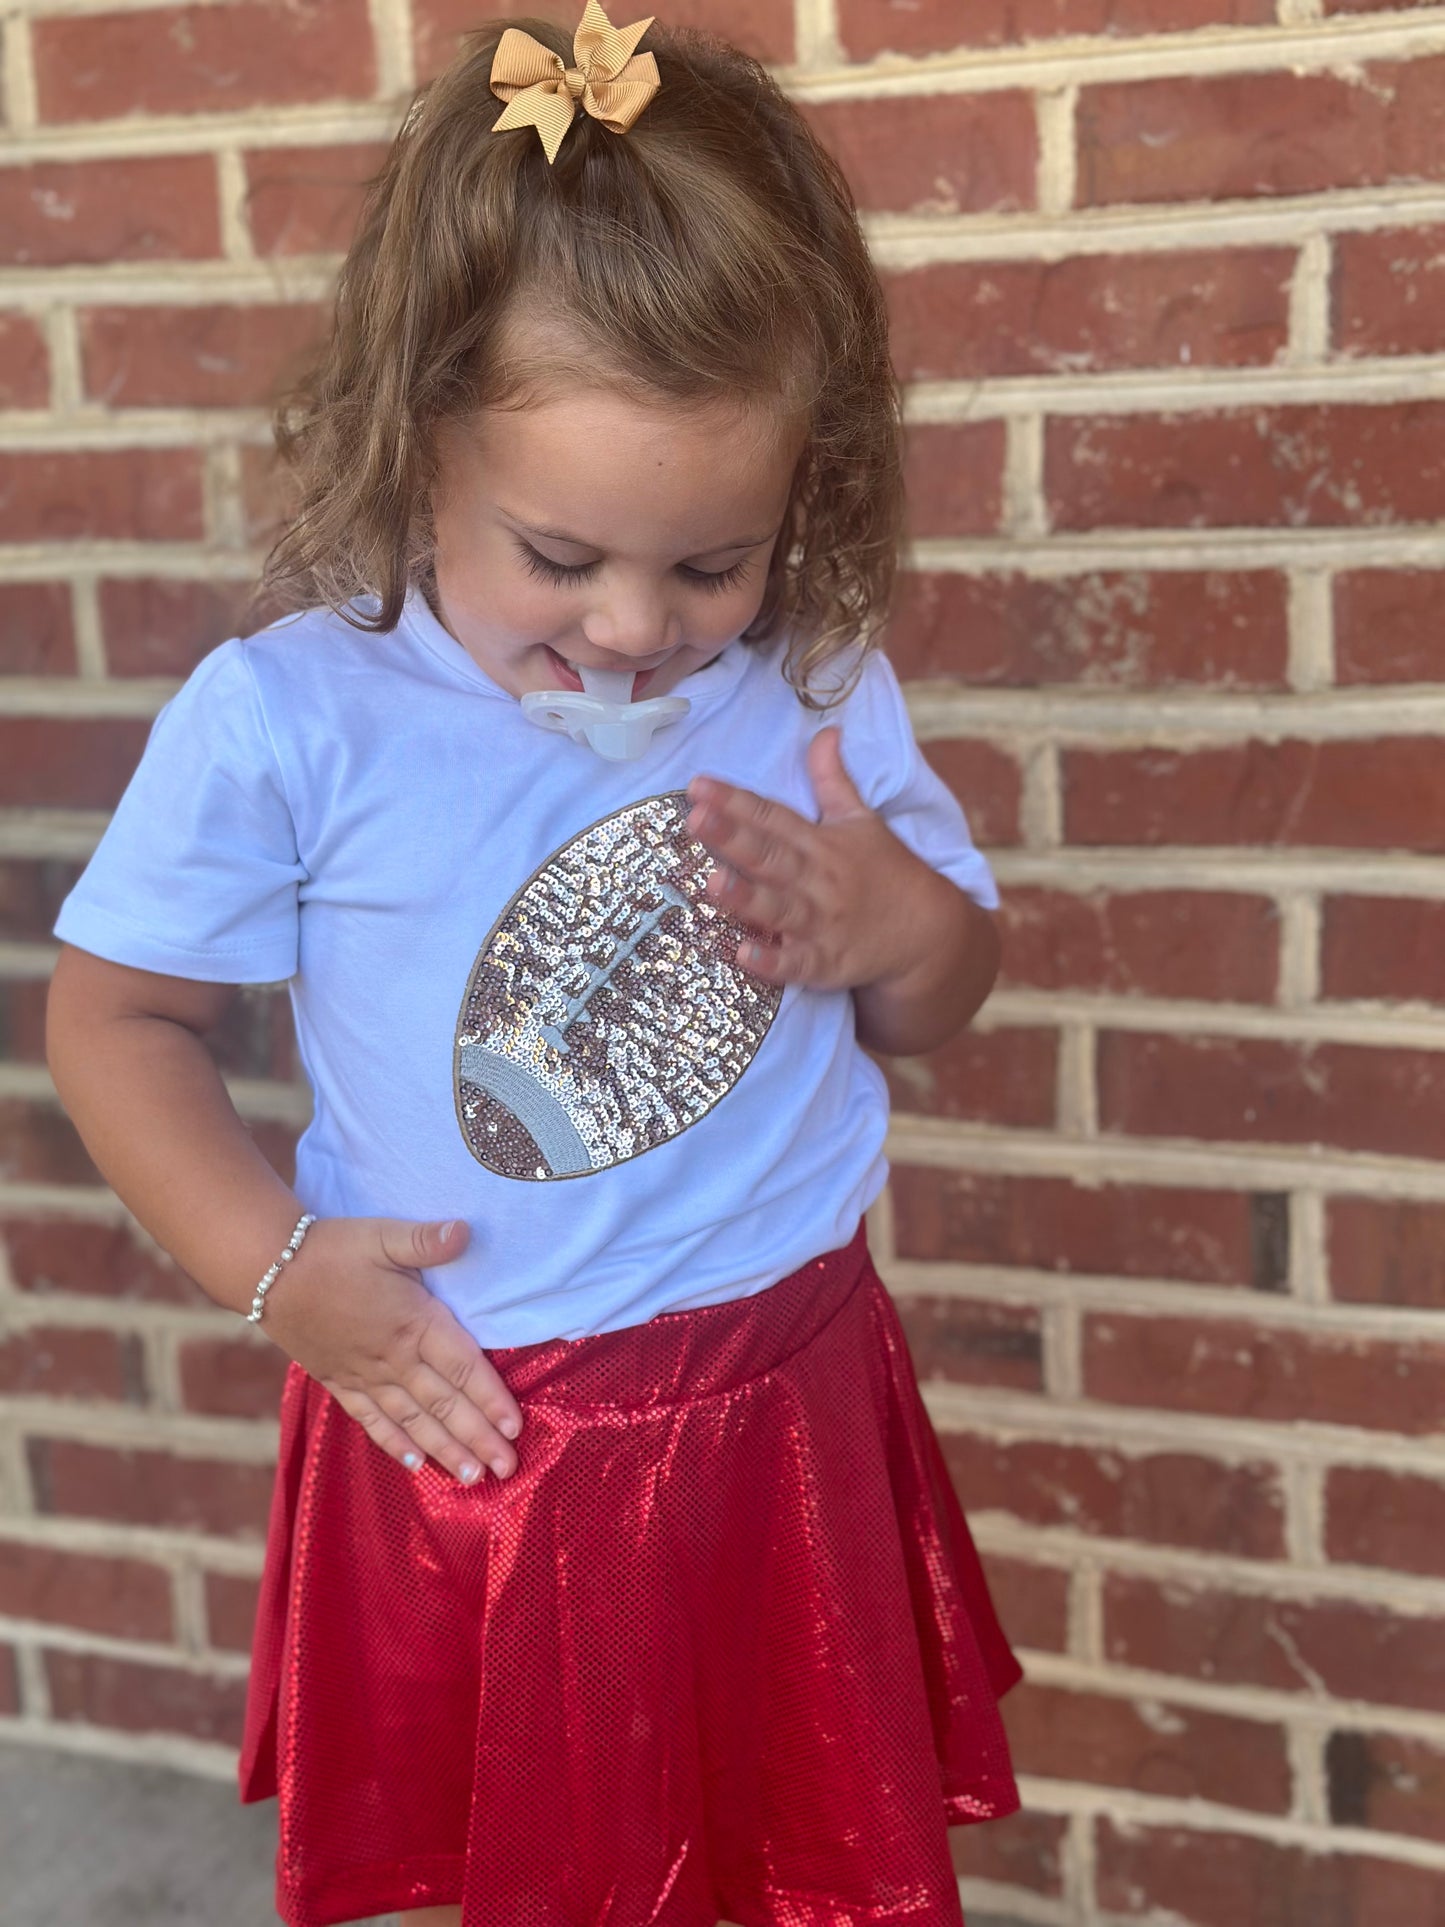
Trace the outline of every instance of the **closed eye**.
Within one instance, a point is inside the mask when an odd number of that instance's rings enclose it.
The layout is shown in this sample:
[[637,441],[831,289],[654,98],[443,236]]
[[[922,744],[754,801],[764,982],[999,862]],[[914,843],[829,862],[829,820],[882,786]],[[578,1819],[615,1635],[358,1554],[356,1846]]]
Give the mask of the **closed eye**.
[[[563,565],[542,554],[525,541],[518,539],[517,546],[524,565],[530,575],[558,586],[576,585],[592,578],[602,564],[597,560],[581,565]],[[750,559],[746,558],[722,571],[697,570],[685,565],[678,565],[678,571],[684,579],[708,593],[720,593],[737,584],[749,571]]]

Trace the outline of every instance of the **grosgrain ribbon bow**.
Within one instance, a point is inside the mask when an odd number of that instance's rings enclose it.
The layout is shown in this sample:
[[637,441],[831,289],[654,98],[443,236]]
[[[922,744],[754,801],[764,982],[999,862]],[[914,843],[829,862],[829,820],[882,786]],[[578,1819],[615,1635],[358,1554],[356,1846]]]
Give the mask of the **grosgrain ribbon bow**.
[[611,26],[598,0],[589,0],[574,39],[574,67],[566,67],[560,57],[520,28],[507,28],[499,42],[490,77],[491,91],[509,104],[494,125],[494,133],[533,125],[539,134],[551,164],[574,117],[577,103],[616,133],[627,132],[662,84],[653,54],[633,55],[637,43],[653,22],[653,16],[622,29]]

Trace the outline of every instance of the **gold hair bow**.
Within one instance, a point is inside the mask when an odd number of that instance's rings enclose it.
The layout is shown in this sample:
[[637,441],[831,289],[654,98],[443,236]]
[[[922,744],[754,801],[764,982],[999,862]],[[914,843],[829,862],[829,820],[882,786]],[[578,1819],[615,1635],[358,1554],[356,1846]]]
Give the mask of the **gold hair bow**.
[[634,55],[635,46],[652,22],[653,16],[622,29],[611,26],[598,0],[589,0],[574,39],[574,67],[567,68],[560,57],[523,30],[509,27],[501,37],[490,74],[491,91],[508,103],[492,131],[535,126],[551,164],[575,114],[578,99],[586,111],[617,133],[627,132],[661,86],[656,60],[652,53]]

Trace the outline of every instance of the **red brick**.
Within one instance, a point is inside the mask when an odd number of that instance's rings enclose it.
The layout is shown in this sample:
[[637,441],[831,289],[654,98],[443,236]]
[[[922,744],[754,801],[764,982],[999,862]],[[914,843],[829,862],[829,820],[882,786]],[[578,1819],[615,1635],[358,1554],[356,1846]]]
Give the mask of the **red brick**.
[[1278,930],[1276,906],[1266,897],[1196,891],[1086,892],[1016,888],[1007,893],[1003,908],[1005,982],[1034,988],[1272,1003],[1278,983]]
[[1012,1643],[1027,1649],[1064,1652],[1068,1647],[1069,1575],[1065,1570],[993,1554],[985,1559],[987,1581],[995,1607]]
[[19,1680],[15,1648],[0,1642],[0,1714],[17,1714],[20,1710]]
[[1445,59],[1418,58],[1406,63],[1369,65],[1340,74],[1287,71],[1154,79],[1084,88],[1078,107],[1078,195],[1081,206],[1297,195],[1443,177],[1445,164]]
[[1234,1192],[1104,1184],[1091,1187],[1047,1177],[1013,1177],[907,1165],[895,1167],[891,1178],[898,1255],[906,1259],[1014,1266],[1059,1272],[1180,1279],[1192,1283],[1278,1288],[1278,1261],[1269,1262],[1270,1229],[1282,1211],[1275,1194],[1246,1195]]
[[1445,1842],[1445,1752],[1427,1742],[1387,1732],[1337,1731],[1330,1735],[1326,1748],[1326,1769],[1331,1823],[1337,1826],[1358,1826]]
[[1085,1781],[1171,1799],[1203,1799],[1260,1812],[1283,1813],[1289,1809],[1291,1780],[1283,1727],[1154,1701],[1139,1702],[1025,1682],[1007,1697],[1003,1709],[1015,1770],[1060,1779]]
[[1343,1854],[1316,1855],[1257,1836],[1234,1836],[1215,1830],[1169,1829],[1117,1824],[1102,1816],[1098,1822],[1097,1892],[1100,1906],[1120,1914],[1168,1921],[1186,1927],[1366,1927],[1442,1927],[1440,1876],[1435,1871],[1394,1861]]
[[0,1614],[49,1624],[71,1626],[116,1637],[168,1641],[173,1637],[171,1579],[164,1568],[144,1560],[76,1552],[51,1546],[0,1539]]
[[1342,1466],[1328,1470],[1325,1489],[1325,1540],[1327,1556],[1343,1563],[1380,1567],[1445,1577],[1445,1484],[1425,1477],[1369,1467]]
[[1022,772],[1014,758],[995,744],[984,740],[933,740],[922,746],[925,758],[952,790],[964,808],[975,840],[985,848],[1016,845],[1021,839]]
[[0,1395],[19,1397],[51,1397],[144,1402],[144,1373],[137,1336],[102,1330],[58,1326],[25,1328],[0,1340]]
[[17,1098],[0,1098],[0,1182],[95,1185],[102,1181],[72,1125],[56,1105]]
[[1343,1301],[1437,1309],[1445,1307],[1445,1206],[1401,1200],[1352,1197],[1332,1200],[1327,1207],[1328,1245],[1332,1296]]
[[1235,249],[1224,253],[1158,252],[1137,256],[1077,256],[1053,262],[942,263],[887,277],[894,364],[902,380],[960,380],[1191,365],[1230,367],[1269,364],[1287,345],[1289,289],[1295,258],[1291,251]]
[[32,941],[48,939],[61,903],[78,878],[83,865],[68,859],[0,859],[0,941]]
[[[785,64],[794,58],[793,11],[778,0],[674,0],[658,23],[670,28],[689,27],[717,33],[763,61]],[[465,0],[418,0],[414,8],[417,68],[421,78],[429,78],[452,57],[458,34],[476,29],[479,23],[479,11]],[[610,8],[613,21],[633,18]],[[575,9],[563,15],[571,32]],[[646,52],[649,42],[645,37],[640,46]],[[554,10],[542,17],[559,18]]]
[[218,1416],[275,1417],[288,1364],[285,1355],[269,1343],[260,1345],[242,1340],[218,1339],[191,1339],[179,1346],[179,1368],[183,1408]]
[[1150,34],[1221,24],[1272,24],[1276,18],[1273,0],[971,0],[966,9],[953,0],[855,0],[840,0],[840,30],[849,56],[862,60],[886,51],[910,54],[947,51],[960,46],[994,45],[1067,35]]
[[198,1287],[130,1221],[114,1224],[38,1216],[16,1216],[1,1224],[10,1274],[19,1290],[39,1295],[60,1293],[110,1297],[122,1300],[198,1306],[211,1304]]
[[178,1667],[153,1665],[91,1653],[50,1651],[44,1655],[53,1718],[131,1732],[170,1731],[235,1748],[240,1746],[244,1722],[246,1680],[214,1677]]
[[1028,93],[1002,91],[980,94],[943,94],[877,99],[852,99],[808,106],[806,113],[816,132],[842,165],[859,207],[865,211],[907,211],[949,214],[1016,211],[1034,206],[1036,194],[1037,132],[1032,100]]
[[1043,1391],[1043,1348],[1039,1313],[1030,1308],[920,1295],[894,1296],[919,1380],[984,1385],[1019,1391]]
[[16,1062],[40,1063],[44,1061],[45,1016],[48,988],[48,980],[0,979],[0,1059]]
[[1445,1002],[1445,902],[1406,898],[1334,897],[1324,903],[1321,962],[1323,994],[1327,997]]
[[0,313],[0,409],[39,409],[47,406],[50,398],[49,357],[44,337],[38,324],[28,316],[16,313]]
[[200,457],[194,449],[139,449],[0,453],[0,539],[9,542],[69,542],[85,537],[166,541],[198,540],[204,533]]
[[964,684],[1021,687],[1056,684],[1142,689],[1198,686],[1272,690],[1284,687],[1287,663],[1287,602],[1284,578],[1276,572],[1106,573],[1060,578],[905,571],[889,630],[888,654],[904,678],[954,679]]
[[1113,1663],[1217,1683],[1434,1710],[1445,1708],[1445,1656],[1436,1615],[1406,1616],[1351,1601],[1287,1599],[1111,1574],[1104,1585],[1104,1637],[1106,1657]]
[[204,1578],[207,1624],[210,1644],[216,1648],[246,1652],[251,1651],[260,1581],[240,1575],[206,1572]]
[[1085,1396],[1132,1406],[1167,1406],[1171,1411],[1213,1413],[1259,1420],[1347,1425],[1422,1436],[1437,1432],[1445,1405],[1445,1344],[1365,1339],[1286,1329],[1263,1329],[1241,1321],[1086,1313],[1082,1340]]
[[64,717],[0,717],[0,804],[27,807],[104,808],[115,804],[140,759],[151,725],[139,718],[68,718]]
[[1336,678],[1343,684],[1435,682],[1445,680],[1445,660],[1441,650],[1438,621],[1445,590],[1445,574],[1422,570],[1366,570],[1337,574],[1334,585],[1334,612],[1336,631]]
[[982,1121],[1013,1128],[1049,1128],[1055,1122],[1058,1033],[1048,1029],[1011,1028],[991,1031],[967,1030],[940,1049],[921,1057],[892,1057],[881,1062],[896,1112]]
[[966,1509],[1001,1511],[1029,1524],[1272,1561],[1283,1556],[1283,1497],[1277,1469],[1264,1463],[1225,1464],[1196,1454],[1156,1452],[1130,1456],[1107,1449],[1039,1440],[994,1441],[966,1434],[940,1433],[940,1442],[960,1499]]
[[915,538],[948,538],[994,534],[1000,529],[1003,504],[1003,480],[1006,434],[1002,420],[959,424],[916,424],[907,429],[905,479],[908,495],[909,533]]
[[334,145],[266,148],[245,153],[246,206],[256,253],[264,257],[290,256],[345,252],[357,225],[367,183],[379,173],[388,149],[381,143],[352,142]]
[[1349,404],[1265,407],[1198,415],[1058,417],[1046,426],[1045,489],[1055,529],[1074,531],[1108,528],[1303,527],[1379,526],[1396,522],[1430,522],[1445,515],[1445,403],[1421,401],[1374,406]]
[[12,266],[43,267],[83,263],[211,258],[221,254],[218,183],[213,157],[198,155],[113,156],[91,161],[51,161],[0,169],[0,261]]
[[1104,1032],[1098,1040],[1099,1101],[1103,1128],[1134,1135],[1250,1142],[1319,1144],[1344,1149],[1426,1159],[1445,1158],[1445,1054],[1330,1044],[1313,1045],[1260,1039],[1170,1037],[1156,1034]]
[[1067,1820],[1062,1816],[1033,1812],[1018,1812],[1005,1819],[982,1826],[952,1828],[949,1837],[955,1870],[961,1878],[988,1880],[1048,1896],[1062,1895],[1062,1861],[1067,1833]]
[[103,579],[99,586],[100,613],[108,670],[122,676],[185,676],[214,645],[239,633],[251,585],[239,582],[174,580],[162,578]]
[[265,1537],[273,1476],[271,1465],[180,1457],[164,1451],[101,1447],[61,1438],[31,1438],[26,1445],[36,1510],[47,1516],[69,1516],[204,1532],[224,1536]]
[[281,387],[299,374],[303,360],[319,341],[322,325],[320,310],[309,304],[256,304],[238,306],[123,307],[80,311],[84,387],[88,397],[108,407],[246,407],[274,400]]
[[13,583],[6,584],[4,628],[0,633],[0,672],[9,675],[72,675],[77,670],[69,585],[62,583]]
[[92,120],[123,116],[228,112],[373,95],[377,80],[370,22],[364,0],[231,0],[224,6],[162,7],[78,17],[38,18],[31,27],[40,116],[43,121]]
[[1445,851],[1445,766],[1436,737],[1422,735],[1361,741],[1260,741],[1194,750],[1064,750],[1062,757],[1066,839],[1086,845],[1256,845]]
[[1445,229],[1431,228],[1338,235],[1335,240],[1335,264],[1331,285],[1333,342],[1339,351],[1348,355],[1433,354],[1445,349]]

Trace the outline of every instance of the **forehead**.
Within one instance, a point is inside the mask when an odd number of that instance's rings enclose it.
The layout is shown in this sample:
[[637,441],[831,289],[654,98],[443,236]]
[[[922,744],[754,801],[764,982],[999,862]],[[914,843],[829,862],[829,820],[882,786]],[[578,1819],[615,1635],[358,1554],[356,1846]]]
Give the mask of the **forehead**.
[[662,399],[646,401],[610,390],[582,388],[568,394],[549,394],[520,407],[486,410],[443,434],[438,451],[441,483],[535,526],[559,529],[605,548],[703,553],[746,534],[761,535],[773,528],[782,512],[802,439],[801,430],[778,404],[732,402],[686,407]]

